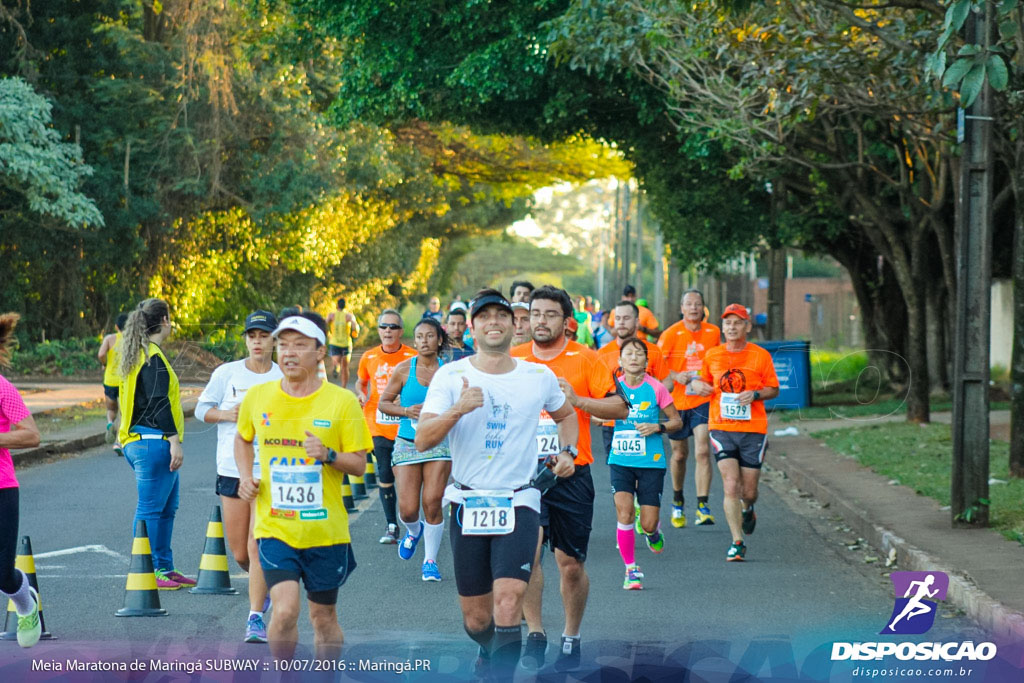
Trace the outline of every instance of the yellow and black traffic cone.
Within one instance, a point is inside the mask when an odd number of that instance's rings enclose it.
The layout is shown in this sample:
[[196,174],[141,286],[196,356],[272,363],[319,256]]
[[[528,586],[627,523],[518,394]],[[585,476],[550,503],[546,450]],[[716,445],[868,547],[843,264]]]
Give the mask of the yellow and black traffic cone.
[[119,617],[150,616],[167,616],[167,611],[161,608],[146,524],[144,520],[138,520],[136,523],[129,568],[127,578],[124,606],[114,614]]
[[[26,535],[21,538],[15,562],[15,567],[23,572],[26,576],[30,586],[39,594],[39,589],[35,569],[34,559],[31,547],[30,537]],[[17,640],[17,615],[13,601],[8,601],[4,630],[0,635],[0,640]],[[40,597],[39,608],[39,618],[42,631],[41,639],[55,639],[53,635],[47,631],[43,614],[42,602]]]
[[375,460],[373,451],[372,450],[368,452],[366,457],[367,461],[366,469],[364,477],[365,484],[367,488],[377,488],[377,480],[375,472]]
[[351,512],[357,511],[352,494],[352,489],[350,482],[349,476],[346,472],[344,475],[342,487],[342,495],[343,501],[346,511]]
[[366,487],[362,476],[351,476],[352,494],[354,501],[363,500],[368,498]]
[[238,591],[231,587],[220,506],[215,504],[207,529],[204,551],[201,558],[197,584],[189,592],[195,594],[208,594],[237,595]]

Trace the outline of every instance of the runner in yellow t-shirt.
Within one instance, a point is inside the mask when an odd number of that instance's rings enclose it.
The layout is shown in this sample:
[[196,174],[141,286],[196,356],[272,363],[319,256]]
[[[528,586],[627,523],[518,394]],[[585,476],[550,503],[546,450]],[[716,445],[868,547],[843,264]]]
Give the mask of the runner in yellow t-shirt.
[[128,313],[120,313],[116,319],[114,325],[116,332],[105,336],[98,352],[98,360],[105,365],[103,384],[107,417],[107,423],[105,437],[106,443],[113,444],[113,449],[117,455],[121,455],[121,447],[117,440],[117,429],[115,424],[118,413],[118,395],[120,379],[117,369],[120,363],[120,344],[122,337],[121,333],[128,317]]
[[[250,388],[240,407],[234,453],[240,476],[239,496],[257,502],[254,535],[259,543],[259,556],[275,609],[267,632],[271,651],[277,659],[291,659],[298,641],[299,579],[305,584],[318,659],[338,659],[344,638],[336,614],[338,590],[356,565],[350,544],[348,520],[341,494],[344,473],[358,477],[365,472],[366,453],[373,443],[355,397],[348,391],[319,379],[316,369],[326,350],[326,322],[316,313],[306,312],[283,319],[274,333],[278,346],[278,360],[285,379]],[[260,451],[260,480],[252,479],[253,439],[258,439]]]
[[340,378],[341,386],[347,387],[350,375],[349,365],[353,351],[353,340],[360,334],[360,327],[354,315],[346,310],[346,298],[338,298],[337,303],[337,310],[329,314],[327,321],[330,330],[329,345],[329,353],[333,364],[332,368],[333,376],[337,378],[340,370]]

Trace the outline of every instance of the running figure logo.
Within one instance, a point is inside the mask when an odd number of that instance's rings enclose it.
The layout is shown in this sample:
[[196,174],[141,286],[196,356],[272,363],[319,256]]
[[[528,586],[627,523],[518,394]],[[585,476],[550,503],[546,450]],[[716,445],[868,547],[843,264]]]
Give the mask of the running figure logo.
[[945,599],[948,588],[948,576],[942,572],[892,572],[891,578],[894,585],[896,598],[894,608],[888,624],[880,634],[922,634],[928,631],[933,625],[937,610],[937,603]]

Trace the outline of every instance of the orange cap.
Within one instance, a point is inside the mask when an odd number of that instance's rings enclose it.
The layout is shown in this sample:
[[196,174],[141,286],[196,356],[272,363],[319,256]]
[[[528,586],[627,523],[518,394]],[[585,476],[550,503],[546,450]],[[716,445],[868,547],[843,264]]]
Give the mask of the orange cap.
[[728,305],[724,310],[721,317],[723,319],[730,315],[735,315],[745,320],[749,321],[750,319],[747,309],[743,305],[736,303]]

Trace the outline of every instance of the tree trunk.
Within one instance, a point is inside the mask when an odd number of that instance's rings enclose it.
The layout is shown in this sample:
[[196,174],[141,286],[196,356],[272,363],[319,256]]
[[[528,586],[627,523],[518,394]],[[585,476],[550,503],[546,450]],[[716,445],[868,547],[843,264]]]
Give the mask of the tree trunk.
[[937,281],[933,281],[933,285],[928,287],[926,295],[927,323],[928,370],[931,390],[935,392],[948,391],[949,387],[947,368],[947,329],[950,323],[945,306],[946,294],[945,287],[941,285]]
[[[1013,333],[1010,379],[1011,406],[1010,447],[1010,473],[1012,477],[1024,478],[1024,167],[1018,166],[1015,170],[1014,186],[1015,196],[1015,218],[1013,264]],[[1018,142],[1018,159],[1024,163],[1024,143]]]

